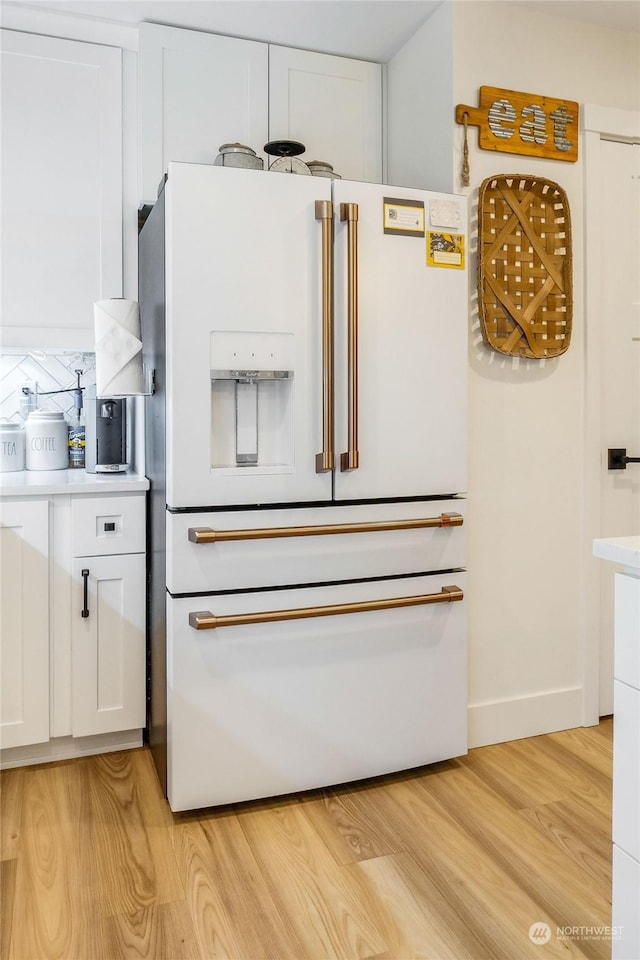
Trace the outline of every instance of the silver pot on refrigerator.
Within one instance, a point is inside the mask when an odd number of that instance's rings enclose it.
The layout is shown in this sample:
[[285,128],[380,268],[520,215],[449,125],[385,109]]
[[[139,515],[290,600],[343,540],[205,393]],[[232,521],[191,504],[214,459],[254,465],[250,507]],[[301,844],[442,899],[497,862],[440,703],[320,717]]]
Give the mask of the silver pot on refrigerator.
[[223,166],[236,167],[248,169],[263,170],[263,162],[262,158],[258,157],[253,149],[243,144],[237,143],[226,143],[219,146],[219,153],[214,161],[214,166]]

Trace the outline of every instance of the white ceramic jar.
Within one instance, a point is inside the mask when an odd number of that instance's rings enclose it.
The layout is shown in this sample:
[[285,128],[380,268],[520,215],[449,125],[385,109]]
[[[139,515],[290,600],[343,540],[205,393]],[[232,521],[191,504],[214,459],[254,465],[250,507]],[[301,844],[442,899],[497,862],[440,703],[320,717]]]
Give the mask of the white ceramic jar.
[[29,414],[25,427],[26,439],[25,457],[27,470],[53,470],[66,469],[68,465],[68,434],[66,422],[63,413],[37,410]]
[[25,435],[22,424],[4,419],[0,423],[0,472],[20,471],[24,470],[25,456]]

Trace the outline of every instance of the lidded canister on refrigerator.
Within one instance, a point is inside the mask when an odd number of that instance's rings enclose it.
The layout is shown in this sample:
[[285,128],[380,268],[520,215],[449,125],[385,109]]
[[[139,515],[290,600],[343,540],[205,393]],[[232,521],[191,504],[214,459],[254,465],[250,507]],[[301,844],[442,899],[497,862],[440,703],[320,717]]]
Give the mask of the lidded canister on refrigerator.
[[313,160],[315,161],[308,161],[307,165],[313,176],[324,177],[334,179],[342,179],[341,175],[336,173],[332,165],[325,161]]
[[37,410],[30,413],[27,420],[25,430],[26,438],[25,457],[27,470],[53,470],[66,469],[68,465],[68,433],[66,421],[62,412]]
[[222,144],[219,148],[219,153],[214,161],[214,165],[219,166],[238,167],[248,169],[263,170],[263,162],[262,158],[258,157],[253,149],[243,144],[237,143]]
[[2,419],[0,423],[0,472],[22,471],[24,467],[25,447],[25,437],[24,430],[21,424],[10,420]]

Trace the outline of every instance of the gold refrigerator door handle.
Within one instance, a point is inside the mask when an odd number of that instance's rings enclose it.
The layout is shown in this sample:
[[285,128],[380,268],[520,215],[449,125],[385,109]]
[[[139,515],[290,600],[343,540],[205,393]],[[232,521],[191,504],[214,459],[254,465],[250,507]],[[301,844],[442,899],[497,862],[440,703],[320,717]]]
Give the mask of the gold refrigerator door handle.
[[333,203],[329,201],[315,201],[315,219],[322,222],[322,317],[323,407],[323,451],[316,455],[316,473],[331,472],[334,466],[333,435]]
[[358,433],[358,227],[359,211],[358,204],[343,202],[340,206],[340,219],[347,222],[347,274],[348,330],[348,451],[341,454],[340,461],[341,472],[359,469]]
[[327,535],[404,530],[461,526],[463,522],[463,515],[454,512],[443,513],[436,517],[355,523],[285,527],[275,527],[228,530],[217,530],[207,527],[188,527],[188,540],[196,544],[207,544],[219,542],[229,542],[250,540]]
[[461,588],[452,585],[443,587],[440,593],[321,606],[289,609],[232,615],[217,616],[209,611],[197,611],[189,614],[189,625],[196,630],[214,629],[223,627],[270,623],[298,619],[305,619],[402,608],[414,606],[461,601],[465,597]]

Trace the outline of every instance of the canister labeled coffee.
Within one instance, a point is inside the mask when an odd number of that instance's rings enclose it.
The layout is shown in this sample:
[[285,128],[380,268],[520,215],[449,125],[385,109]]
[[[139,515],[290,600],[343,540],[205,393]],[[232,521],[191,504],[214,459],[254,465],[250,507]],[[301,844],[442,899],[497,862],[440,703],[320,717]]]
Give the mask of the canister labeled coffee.
[[54,412],[37,410],[30,413],[28,417],[25,430],[26,436],[25,457],[27,470],[53,470],[66,469],[68,465],[68,437],[67,426],[62,412]]

